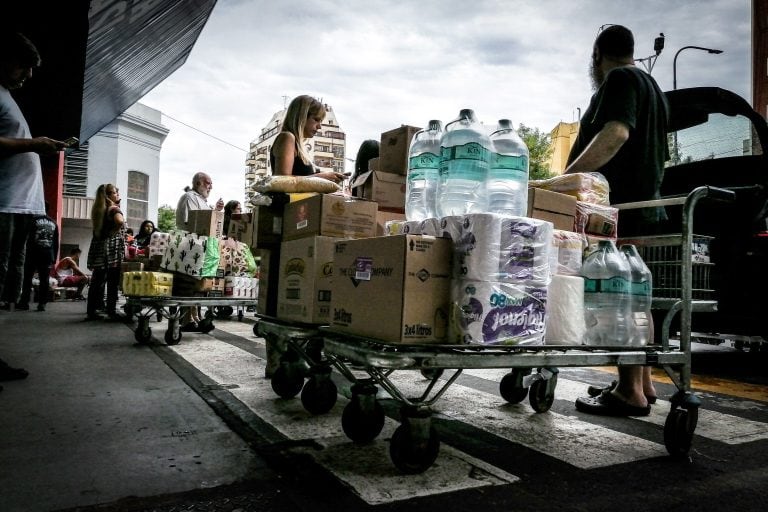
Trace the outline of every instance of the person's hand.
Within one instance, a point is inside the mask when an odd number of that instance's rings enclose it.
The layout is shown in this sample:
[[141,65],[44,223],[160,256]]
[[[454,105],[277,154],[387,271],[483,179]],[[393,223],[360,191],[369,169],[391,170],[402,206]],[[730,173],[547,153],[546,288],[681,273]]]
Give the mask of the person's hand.
[[34,152],[41,154],[51,154],[63,150],[67,145],[62,141],[55,140],[47,137],[37,137],[32,139],[31,139]]
[[219,211],[223,210],[224,206],[225,206],[224,202],[222,198],[219,198],[217,202],[216,203],[216,210]]
[[344,181],[344,174],[331,171],[324,171],[317,173],[313,174],[313,176],[323,178],[338,184]]

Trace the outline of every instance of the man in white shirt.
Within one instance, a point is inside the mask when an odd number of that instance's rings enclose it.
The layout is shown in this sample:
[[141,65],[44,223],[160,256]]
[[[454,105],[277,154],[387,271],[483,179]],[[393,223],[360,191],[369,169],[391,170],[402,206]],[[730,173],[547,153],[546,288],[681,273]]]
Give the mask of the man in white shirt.
[[10,92],[23,86],[24,82],[32,76],[33,70],[41,64],[40,56],[34,45],[22,34],[10,32],[0,33],[0,302],[1,309],[13,309],[15,303],[19,301],[23,278],[26,244],[35,216],[45,215],[43,183],[39,154],[52,154],[64,149],[66,143],[45,137],[32,137],[27,122]]
[[[193,176],[192,183],[192,187],[185,187],[185,194],[181,196],[177,205],[176,212],[176,228],[183,230],[187,230],[188,215],[190,210],[197,210],[214,209],[207,202],[209,196],[212,189],[212,181],[209,175],[203,172],[198,172]],[[219,211],[223,210],[224,206],[224,201],[220,197],[216,204],[215,209]]]

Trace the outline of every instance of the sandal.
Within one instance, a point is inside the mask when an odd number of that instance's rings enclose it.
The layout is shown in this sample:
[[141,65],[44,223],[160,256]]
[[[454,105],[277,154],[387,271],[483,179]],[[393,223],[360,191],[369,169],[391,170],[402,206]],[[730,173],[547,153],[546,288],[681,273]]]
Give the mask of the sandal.
[[[613,391],[618,383],[618,380],[613,380],[610,385],[604,387],[600,387],[591,385],[587,387],[587,392],[590,397],[596,397],[600,396],[604,392],[608,392]],[[652,395],[645,395],[647,401],[649,405],[655,404],[657,400],[657,397]]]
[[650,404],[644,407],[632,405],[623,400],[610,392],[604,392],[596,397],[588,397],[578,398],[575,403],[577,410],[591,414],[606,416],[616,416],[620,417],[629,416],[649,416],[651,409]]

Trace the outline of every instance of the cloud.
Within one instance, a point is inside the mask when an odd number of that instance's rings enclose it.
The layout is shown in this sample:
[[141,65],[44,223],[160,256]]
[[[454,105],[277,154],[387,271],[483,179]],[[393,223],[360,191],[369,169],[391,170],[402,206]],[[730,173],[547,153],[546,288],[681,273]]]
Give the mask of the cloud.
[[[361,142],[402,124],[423,126],[432,118],[446,123],[455,118],[461,108],[474,108],[480,119],[489,125],[504,117],[548,132],[557,122],[575,120],[577,108],[585,109],[591,94],[587,73],[592,44],[600,24],[621,23],[634,30],[637,58],[653,55],[653,39],[664,31],[667,43],[652,72],[663,89],[672,89],[672,60],[679,47],[694,45],[724,49],[722,56],[689,49],[678,56],[677,73],[680,87],[709,85],[727,88],[749,99],[750,83],[750,4],[748,0],[609,2],[602,0],[555,0],[536,2],[517,0],[369,0],[362,2],[351,0],[220,0],[185,65],[141,100],[146,104],[245,150],[284,102],[301,93],[321,97],[332,106],[347,137],[347,156],[353,158]],[[162,149],[160,202],[174,205],[195,170],[209,170],[214,180],[214,197],[243,198],[245,153],[164,117],[171,131]]]

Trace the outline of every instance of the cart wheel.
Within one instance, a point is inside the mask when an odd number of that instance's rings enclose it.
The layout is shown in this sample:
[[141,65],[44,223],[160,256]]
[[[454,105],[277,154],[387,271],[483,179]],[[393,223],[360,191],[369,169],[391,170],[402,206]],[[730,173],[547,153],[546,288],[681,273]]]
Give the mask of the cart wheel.
[[530,373],[530,369],[522,370],[515,368],[501,379],[499,387],[501,397],[508,402],[512,404],[516,404],[522,402],[528,394],[528,388],[524,387],[522,383],[522,378]]
[[170,330],[166,330],[165,333],[164,338],[167,345],[174,345],[178,344],[181,340],[182,336],[182,334],[179,330],[178,335],[179,336],[174,337],[174,333]]
[[213,308],[214,315],[220,319],[226,319],[231,317],[235,310],[230,306],[217,306]]
[[688,409],[676,408],[671,410],[666,420],[664,428],[664,442],[668,452],[672,457],[679,458],[686,457],[690,449],[692,442],[693,434],[697,425],[698,415],[698,407],[693,407]]
[[306,383],[301,392],[301,400],[305,410],[314,415],[324,414],[332,409],[337,400],[337,388],[334,382],[330,378],[331,368],[327,366],[316,369]]
[[390,442],[390,456],[392,461],[397,468],[404,473],[409,474],[417,474],[422,473],[428,469],[436,460],[439,452],[440,443],[438,434],[434,427],[430,425],[428,438],[420,441],[414,440],[409,425],[405,424],[401,424],[395,431]]
[[260,337],[259,330],[259,323],[260,322],[256,321],[253,326],[253,333],[256,337]]
[[152,337],[152,333],[151,329],[146,321],[141,321],[145,319],[139,318],[139,324],[136,329],[134,335],[136,341],[141,344],[145,344],[149,342]]
[[304,380],[303,376],[299,375],[285,364],[281,364],[276,370],[271,379],[272,390],[281,398],[288,399],[294,398],[301,390],[304,385]]
[[244,317],[244,313],[242,309],[239,309],[237,313],[237,315],[238,321],[242,321]]
[[377,388],[371,381],[365,380],[352,385],[352,399],[345,407],[342,416],[342,428],[349,439],[356,443],[368,443],[377,437],[383,429],[385,421],[385,416],[383,408],[376,398]]
[[430,380],[434,380],[440,377],[443,373],[443,369],[429,369],[425,368],[420,370],[421,375],[425,378]]
[[534,411],[538,413],[543,413],[548,411],[551,407],[555,399],[554,391],[557,380],[557,375],[553,375],[549,380],[537,380],[532,383],[530,387],[529,402]]

